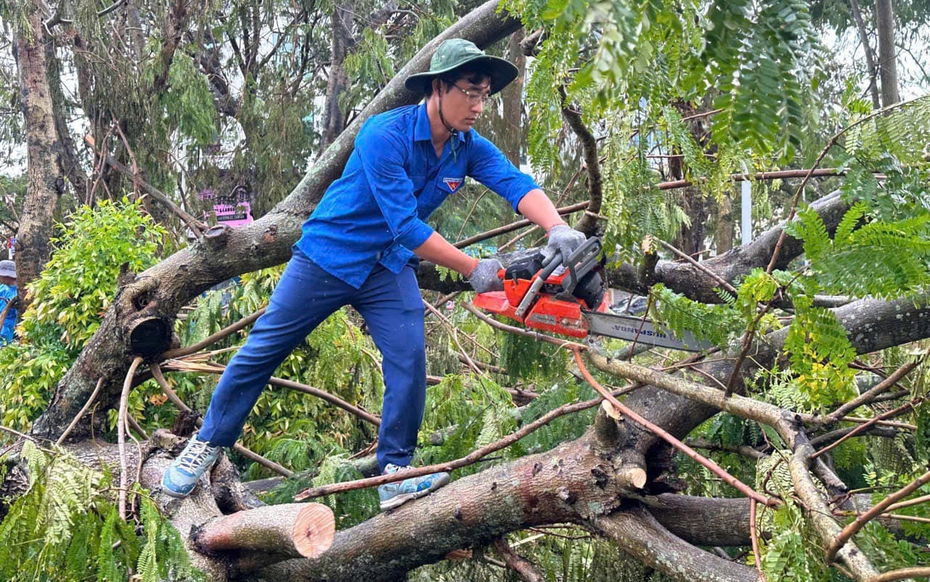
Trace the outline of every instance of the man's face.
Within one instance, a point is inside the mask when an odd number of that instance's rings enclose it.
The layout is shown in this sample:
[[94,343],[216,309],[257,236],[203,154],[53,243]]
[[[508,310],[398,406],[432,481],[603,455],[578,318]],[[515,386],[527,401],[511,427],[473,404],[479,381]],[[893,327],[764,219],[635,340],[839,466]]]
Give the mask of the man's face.
[[490,79],[482,76],[473,76],[459,79],[451,86],[441,82],[442,100],[442,113],[447,124],[457,131],[468,132],[484,109],[484,102],[490,91]]

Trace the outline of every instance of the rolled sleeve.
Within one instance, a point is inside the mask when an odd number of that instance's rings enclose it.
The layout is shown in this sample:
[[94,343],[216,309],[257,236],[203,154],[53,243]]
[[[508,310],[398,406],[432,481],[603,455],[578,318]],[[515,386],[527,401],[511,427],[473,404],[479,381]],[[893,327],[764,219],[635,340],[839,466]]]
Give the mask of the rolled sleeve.
[[469,175],[508,201],[515,212],[519,212],[518,206],[523,197],[534,189],[541,189],[530,176],[522,172],[510,162],[496,146],[488,140],[479,135],[473,130],[474,135],[471,141],[468,170]]
[[417,212],[417,200],[414,194],[414,188],[403,166],[407,148],[401,138],[388,132],[362,132],[356,139],[356,150],[369,187],[379,209],[395,242],[411,250],[422,245],[434,230],[419,218]]

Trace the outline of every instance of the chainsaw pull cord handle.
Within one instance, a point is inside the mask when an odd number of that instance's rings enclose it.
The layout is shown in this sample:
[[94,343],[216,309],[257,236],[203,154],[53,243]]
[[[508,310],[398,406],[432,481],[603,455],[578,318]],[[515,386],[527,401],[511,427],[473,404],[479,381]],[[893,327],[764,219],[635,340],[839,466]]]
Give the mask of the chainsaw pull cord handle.
[[547,278],[562,264],[562,256],[560,252],[557,252],[545,262],[540,270],[536,275],[529,289],[514,312],[516,317],[522,321],[526,313],[534,302]]

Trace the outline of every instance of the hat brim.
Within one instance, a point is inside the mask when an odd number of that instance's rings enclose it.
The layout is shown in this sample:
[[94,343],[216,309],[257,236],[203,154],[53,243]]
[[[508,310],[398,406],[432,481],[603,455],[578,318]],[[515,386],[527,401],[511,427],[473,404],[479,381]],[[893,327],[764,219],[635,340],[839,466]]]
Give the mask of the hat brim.
[[474,57],[445,69],[420,73],[409,76],[405,81],[405,87],[409,90],[419,93],[425,93],[434,78],[470,65],[479,65],[487,69],[491,77],[490,88],[490,94],[492,95],[500,91],[514,80],[519,74],[518,68],[505,59],[488,55]]

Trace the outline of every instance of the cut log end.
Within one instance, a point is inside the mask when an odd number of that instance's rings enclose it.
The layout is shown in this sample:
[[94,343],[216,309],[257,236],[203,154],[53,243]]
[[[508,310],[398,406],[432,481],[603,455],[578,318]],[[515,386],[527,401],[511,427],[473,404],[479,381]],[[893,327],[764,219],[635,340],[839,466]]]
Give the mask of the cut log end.
[[634,450],[628,449],[621,452],[615,461],[615,468],[619,482],[625,488],[632,490],[640,490],[644,488],[648,479],[646,468],[645,460],[642,454]]
[[616,421],[620,420],[622,416],[619,409],[618,409],[610,402],[606,400],[601,402],[601,407],[606,415],[612,419]]
[[324,504],[284,504],[260,507],[217,518],[206,523],[191,537],[197,548],[204,553],[213,554],[226,551],[257,552],[293,557],[316,558],[329,549],[333,543],[335,528],[333,512]]
[[618,475],[621,482],[635,489],[642,489],[645,485],[647,481],[647,474],[644,469],[636,467],[628,467],[620,470]]
[[300,511],[292,529],[292,540],[297,551],[303,556],[309,558],[317,558],[329,549],[333,542],[335,530],[335,522],[332,510],[323,504],[310,503]]

